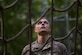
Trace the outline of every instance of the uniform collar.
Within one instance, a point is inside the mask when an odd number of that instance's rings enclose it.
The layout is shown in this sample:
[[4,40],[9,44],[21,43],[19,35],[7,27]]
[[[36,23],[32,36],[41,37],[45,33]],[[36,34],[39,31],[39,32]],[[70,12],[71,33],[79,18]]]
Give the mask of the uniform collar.
[[[43,46],[43,44],[39,44],[37,41],[37,40],[33,42],[32,46],[32,50],[35,51],[39,49]],[[42,51],[47,49],[51,48],[51,42],[49,40],[48,43],[43,47]]]

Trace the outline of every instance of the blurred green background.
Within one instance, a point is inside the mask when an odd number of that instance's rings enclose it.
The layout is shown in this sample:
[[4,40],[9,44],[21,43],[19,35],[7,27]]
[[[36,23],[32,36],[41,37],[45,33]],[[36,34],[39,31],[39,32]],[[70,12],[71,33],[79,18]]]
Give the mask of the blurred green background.
[[[28,24],[28,19],[30,19],[26,17],[28,17],[28,7],[27,5],[28,1],[26,0],[19,0],[19,1],[16,5],[11,8],[4,11],[4,19],[5,17],[4,21],[5,29],[4,28],[5,32],[5,35],[4,35],[7,39],[11,38],[11,37],[16,35],[22,28]],[[53,29],[54,37],[56,37],[56,38],[65,36],[75,25],[76,11],[76,5],[74,5],[69,11],[65,12],[60,12],[62,13],[58,12],[54,12],[54,20],[53,18],[54,24]],[[7,55],[21,55],[22,50],[27,43],[28,45],[28,37],[29,39],[28,34],[28,29],[26,29],[18,38],[12,41],[7,44]],[[32,0],[31,11],[32,22],[33,24],[36,20],[38,18],[42,15],[44,11],[48,9],[51,5],[51,0]],[[55,0],[54,3],[54,7],[59,8],[57,9],[62,9],[70,6],[70,4],[72,4],[74,0]],[[62,41],[60,41],[66,45],[70,53],[71,52],[72,52],[74,48],[74,41],[75,33],[73,32],[68,39]],[[82,43],[81,45],[82,41],[82,36],[78,34],[77,43],[77,51],[78,55],[81,55],[82,53],[81,54],[82,47]],[[80,31],[82,31],[82,7],[80,7],[79,10],[79,17],[78,26]],[[14,2],[16,0],[0,0],[0,6],[3,6],[4,7]],[[46,15],[46,16],[50,21],[51,17],[51,12],[49,11]],[[33,41],[36,40],[36,32],[35,34],[33,30]],[[2,49],[2,43],[0,40],[0,55],[1,55]],[[0,16],[0,23],[1,23],[1,14]],[[0,30],[0,36],[1,34],[1,29]],[[82,4],[82,0],[80,0],[81,2]],[[1,24],[0,24],[0,28],[1,28]]]

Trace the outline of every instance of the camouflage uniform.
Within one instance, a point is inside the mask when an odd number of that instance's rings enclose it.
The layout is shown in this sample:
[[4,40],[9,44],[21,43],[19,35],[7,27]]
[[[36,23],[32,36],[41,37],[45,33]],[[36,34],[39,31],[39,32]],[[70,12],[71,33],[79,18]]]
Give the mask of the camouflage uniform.
[[[53,55],[67,55],[67,50],[65,46],[63,46],[65,45],[59,42],[53,41]],[[49,41],[43,48],[41,51],[35,52],[31,54],[33,55],[51,55],[51,42]],[[41,49],[42,44],[37,43],[37,41],[34,41],[32,44],[32,52],[39,49],[40,47]],[[22,53],[22,55],[30,55],[29,52],[29,45],[26,45],[23,50]]]

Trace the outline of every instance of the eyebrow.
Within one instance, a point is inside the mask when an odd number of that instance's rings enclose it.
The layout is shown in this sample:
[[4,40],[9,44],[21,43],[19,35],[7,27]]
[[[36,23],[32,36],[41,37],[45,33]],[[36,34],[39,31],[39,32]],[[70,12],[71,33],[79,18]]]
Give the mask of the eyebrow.
[[[50,22],[47,21],[43,21],[48,23]],[[36,23],[40,22],[44,22],[42,21],[39,21]]]

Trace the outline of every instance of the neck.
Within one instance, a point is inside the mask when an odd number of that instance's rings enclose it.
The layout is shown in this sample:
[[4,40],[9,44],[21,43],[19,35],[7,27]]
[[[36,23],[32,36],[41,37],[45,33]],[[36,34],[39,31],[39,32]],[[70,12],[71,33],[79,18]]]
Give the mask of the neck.
[[46,42],[49,37],[49,34],[45,35],[38,35],[38,41],[37,39],[38,43],[42,44]]

